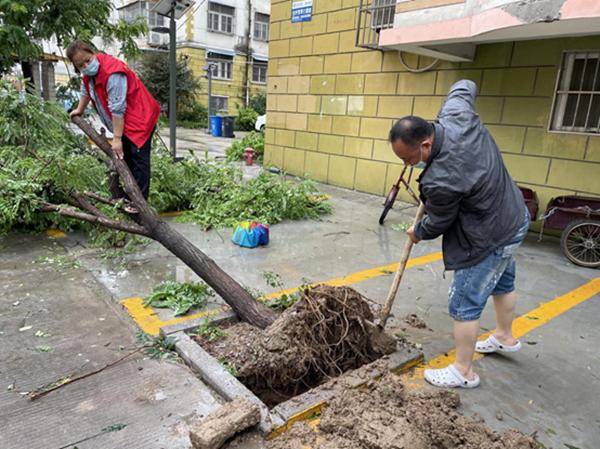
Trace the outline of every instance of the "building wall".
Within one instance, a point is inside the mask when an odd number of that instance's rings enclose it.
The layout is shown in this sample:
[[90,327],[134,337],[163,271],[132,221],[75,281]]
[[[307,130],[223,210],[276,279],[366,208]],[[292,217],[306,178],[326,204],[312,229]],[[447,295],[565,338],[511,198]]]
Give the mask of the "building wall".
[[[244,73],[246,62],[245,56],[235,54],[233,62],[232,80],[221,80],[213,79],[212,84],[212,96],[224,96],[229,98],[228,105],[228,114],[233,115],[237,115],[237,106],[242,107],[245,105],[245,100]],[[197,96],[198,102],[204,106],[208,106],[208,80],[203,76],[207,73],[203,68],[206,63],[206,50],[202,48],[192,47],[181,47],[177,49],[178,54],[187,56],[191,69],[195,75],[200,78],[200,89]],[[266,85],[253,83],[251,81],[249,95],[251,96],[258,92],[266,93]],[[249,77],[252,78],[252,72],[250,67]]]
[[[206,49],[219,49],[231,51],[245,38],[248,24],[249,0],[220,0],[216,3],[235,7],[234,34],[230,35],[208,31],[207,23],[209,2],[203,2],[198,9],[191,9],[185,18],[185,26],[180,27],[178,33],[178,54],[187,55],[194,74],[200,78],[201,86],[198,96],[198,100],[202,105],[208,106],[208,80],[203,77],[207,74],[203,68],[206,63]],[[244,81],[247,59],[245,55],[236,52],[233,62],[232,80],[213,80],[212,87],[212,95],[229,97],[228,114],[237,115],[237,106],[245,106],[246,94]],[[250,34],[250,47],[253,54],[267,58],[268,43],[253,39],[254,12],[258,12],[269,15],[270,11],[270,2],[266,0],[252,0],[252,8],[250,12],[252,19]],[[258,92],[266,93],[266,84],[252,83],[252,59],[248,69],[249,82],[249,97]]]
[[[178,31],[177,40],[180,45],[190,42],[200,44],[204,47],[221,48],[221,49],[232,50],[246,35],[248,20],[248,0],[214,0],[217,3],[235,8],[234,31],[232,35],[214,32],[208,30],[208,17],[209,1],[205,1],[200,3],[198,8],[194,7],[190,10],[186,16],[178,21]],[[252,25],[254,18],[254,12],[266,14],[270,14],[270,2],[266,0],[252,0]],[[253,52],[258,55],[267,56],[268,46],[266,42],[254,40],[251,27],[250,34],[251,40],[250,42]],[[185,26],[180,26],[185,19]]]
[[[477,110],[499,145],[510,173],[519,184],[536,189],[543,209],[551,197],[561,194],[600,194],[600,136],[550,133],[546,131],[562,51],[574,49],[600,49],[600,36],[488,44],[478,46],[475,61],[468,63],[441,62],[432,70],[418,74],[408,72],[400,63],[397,52],[381,52],[354,47],[358,0],[314,0],[312,21],[292,24],[290,20],[291,0],[272,0],[265,163],[284,168],[289,173],[348,188],[380,195],[386,194],[402,169],[402,162],[394,156],[386,139],[390,128],[397,118],[411,114],[434,119],[451,84],[462,78],[474,79],[480,89]],[[405,54],[405,60],[411,67],[426,67],[431,59]]]

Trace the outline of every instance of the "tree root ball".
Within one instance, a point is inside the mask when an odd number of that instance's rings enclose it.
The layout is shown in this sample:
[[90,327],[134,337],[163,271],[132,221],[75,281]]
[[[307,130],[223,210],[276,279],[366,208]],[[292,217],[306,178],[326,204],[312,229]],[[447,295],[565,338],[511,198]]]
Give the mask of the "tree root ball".
[[214,342],[200,338],[202,346],[212,355],[226,364],[239,379],[270,406],[309,389],[331,378],[375,360],[395,349],[395,342],[391,337],[381,338],[386,334],[374,332],[373,314],[368,301],[359,293],[350,287],[335,287],[320,285],[303,291],[299,300],[279,316],[274,323],[263,331],[244,323],[236,324],[227,330],[227,338]]

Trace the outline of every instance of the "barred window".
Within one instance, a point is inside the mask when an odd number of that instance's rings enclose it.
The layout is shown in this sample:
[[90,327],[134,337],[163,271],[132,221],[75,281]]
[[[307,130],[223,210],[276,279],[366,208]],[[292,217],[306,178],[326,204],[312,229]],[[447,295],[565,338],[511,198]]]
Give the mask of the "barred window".
[[215,79],[221,79],[228,80],[232,79],[233,58],[231,56],[221,55],[209,52],[207,61],[215,66],[214,67],[212,73],[212,77]]
[[262,41],[268,41],[269,29],[269,15],[264,14],[256,12],[255,14],[254,29],[254,39]]
[[263,62],[254,61],[253,65],[252,82],[257,83],[265,84],[267,77],[267,64]]
[[211,111],[212,113],[221,112],[228,112],[228,97],[220,96],[211,96],[210,100],[211,102]]
[[549,130],[554,131],[600,134],[600,51],[565,52],[562,59]]
[[208,22],[208,30],[211,31],[229,34],[233,34],[234,28],[234,19],[235,9],[232,7],[211,2],[209,3]]
[[394,23],[396,0],[374,0],[371,7],[372,8],[371,15],[371,26],[373,29],[390,28]]

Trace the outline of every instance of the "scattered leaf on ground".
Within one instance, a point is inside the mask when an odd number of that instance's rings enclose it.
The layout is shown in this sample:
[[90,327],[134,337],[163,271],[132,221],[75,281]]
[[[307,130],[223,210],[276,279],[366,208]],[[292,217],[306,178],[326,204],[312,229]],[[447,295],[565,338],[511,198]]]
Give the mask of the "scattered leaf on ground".
[[147,307],[168,308],[174,311],[176,316],[185,314],[192,309],[199,309],[205,306],[209,298],[215,295],[214,291],[204,283],[182,283],[171,281],[165,281],[158,285],[149,296],[144,299],[144,305]]
[[53,348],[49,346],[38,346],[34,349],[38,352],[42,352],[45,353],[52,352]]

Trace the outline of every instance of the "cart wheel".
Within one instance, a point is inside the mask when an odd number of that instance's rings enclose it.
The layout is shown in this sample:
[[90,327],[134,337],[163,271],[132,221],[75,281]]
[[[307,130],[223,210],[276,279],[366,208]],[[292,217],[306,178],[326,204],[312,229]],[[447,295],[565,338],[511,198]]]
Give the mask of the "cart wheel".
[[397,196],[399,189],[398,187],[394,185],[390,191],[388,195],[384,204],[384,208],[380,216],[379,221],[379,225],[383,225],[385,219],[390,209],[392,208]]
[[561,236],[561,247],[565,255],[569,260],[578,265],[591,268],[595,268],[600,267],[600,221],[585,219],[580,219],[572,222],[565,228]]

